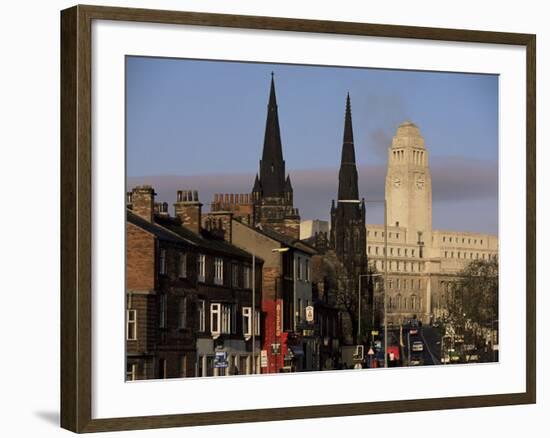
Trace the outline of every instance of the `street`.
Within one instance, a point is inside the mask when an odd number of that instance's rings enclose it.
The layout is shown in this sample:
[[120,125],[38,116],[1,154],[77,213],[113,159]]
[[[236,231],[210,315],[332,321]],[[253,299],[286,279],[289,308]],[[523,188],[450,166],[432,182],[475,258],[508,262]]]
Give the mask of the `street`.
[[[409,329],[403,329],[403,345],[402,349],[403,353],[403,366],[414,365],[440,365],[441,347],[441,335],[438,329],[429,326],[427,327],[419,327],[417,334],[409,335]],[[421,341],[423,345],[423,351],[412,351],[412,346],[415,341]],[[399,330],[393,330],[391,333],[394,339],[399,339]]]

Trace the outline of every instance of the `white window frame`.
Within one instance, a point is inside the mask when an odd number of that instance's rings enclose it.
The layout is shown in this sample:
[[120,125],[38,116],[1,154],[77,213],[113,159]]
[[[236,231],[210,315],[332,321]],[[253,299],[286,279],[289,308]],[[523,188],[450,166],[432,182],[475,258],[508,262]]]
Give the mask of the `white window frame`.
[[178,303],[178,327],[179,329],[183,329],[187,328],[187,309],[188,301],[187,297],[180,297]]
[[210,308],[210,331],[212,335],[217,335],[221,334],[221,303],[211,303]]
[[136,380],[137,370],[137,364],[134,363],[130,365],[130,371],[126,370],[126,381],[134,381]]
[[[137,309],[127,309],[126,314],[126,340],[133,341],[137,340]],[[133,334],[133,336],[130,335]]]
[[198,326],[198,331],[201,332],[205,332],[206,330],[206,325],[205,300],[198,300],[197,302],[198,318],[199,325]]
[[166,250],[165,248],[161,248],[159,252],[159,272],[161,275],[165,275],[166,273]]
[[223,271],[223,267],[224,263],[223,258],[219,257],[215,257],[214,262],[214,284],[218,285],[222,285],[223,283],[224,278]]
[[205,281],[206,267],[206,258],[204,254],[199,254],[197,260],[197,264],[198,268],[197,270],[198,280],[199,282],[203,282]]
[[165,294],[161,294],[160,296],[159,309],[159,327],[162,328],[166,328],[167,326],[167,295]]
[[179,278],[187,278],[187,254],[182,252],[179,256],[178,269],[178,274]]
[[187,377],[188,377],[187,374],[188,356],[187,354],[183,354],[180,359],[180,377],[184,378]]
[[226,304],[222,304],[221,307],[221,321],[220,330],[222,334],[230,334],[232,331],[232,314],[233,310],[231,305]]
[[251,328],[251,318],[252,308],[250,307],[243,307],[242,310],[243,332],[244,337],[248,339],[252,336]]
[[232,287],[234,288],[238,288],[241,286],[241,282],[239,280],[239,265],[236,261],[231,264],[231,277]]
[[251,289],[252,285],[251,278],[251,267],[247,265],[246,264],[243,268],[243,288],[246,289]]

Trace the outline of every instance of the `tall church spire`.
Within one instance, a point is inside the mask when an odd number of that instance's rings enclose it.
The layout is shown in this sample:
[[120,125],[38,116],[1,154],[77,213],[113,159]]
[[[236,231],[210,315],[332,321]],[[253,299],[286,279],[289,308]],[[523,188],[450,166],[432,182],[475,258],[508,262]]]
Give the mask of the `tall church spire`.
[[346,103],[345,119],[343,141],[341,159],[341,163],[339,175],[338,200],[358,200],[359,195],[358,188],[358,177],[356,165],[352,122],[350,97],[348,92]]
[[285,182],[285,163],[283,159],[281,138],[278,115],[278,109],[275,90],[274,76],[272,72],[270,93],[267,111],[267,116],[262,158],[260,162],[260,181],[264,196],[269,197],[281,196],[284,194]]

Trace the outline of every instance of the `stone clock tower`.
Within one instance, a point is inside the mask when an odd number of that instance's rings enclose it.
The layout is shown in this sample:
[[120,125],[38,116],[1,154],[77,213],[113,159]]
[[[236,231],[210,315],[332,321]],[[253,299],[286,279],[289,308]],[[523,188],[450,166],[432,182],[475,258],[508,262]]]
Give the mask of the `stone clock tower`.
[[399,126],[388,151],[388,167],[385,186],[388,214],[388,225],[406,228],[406,243],[416,245],[430,247],[432,234],[432,188],[431,177],[428,162],[428,153],[418,127],[410,121],[406,121]]

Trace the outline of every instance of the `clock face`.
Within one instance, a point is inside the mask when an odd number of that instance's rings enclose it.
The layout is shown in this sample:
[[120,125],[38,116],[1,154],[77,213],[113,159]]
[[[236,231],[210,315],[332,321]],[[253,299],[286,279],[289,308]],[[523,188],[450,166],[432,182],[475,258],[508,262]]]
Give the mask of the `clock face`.
[[399,186],[400,188],[401,183],[401,179],[397,177],[394,177],[392,180],[394,187],[398,188]]
[[416,185],[418,189],[423,189],[425,184],[425,180],[423,175],[418,175],[416,179]]

